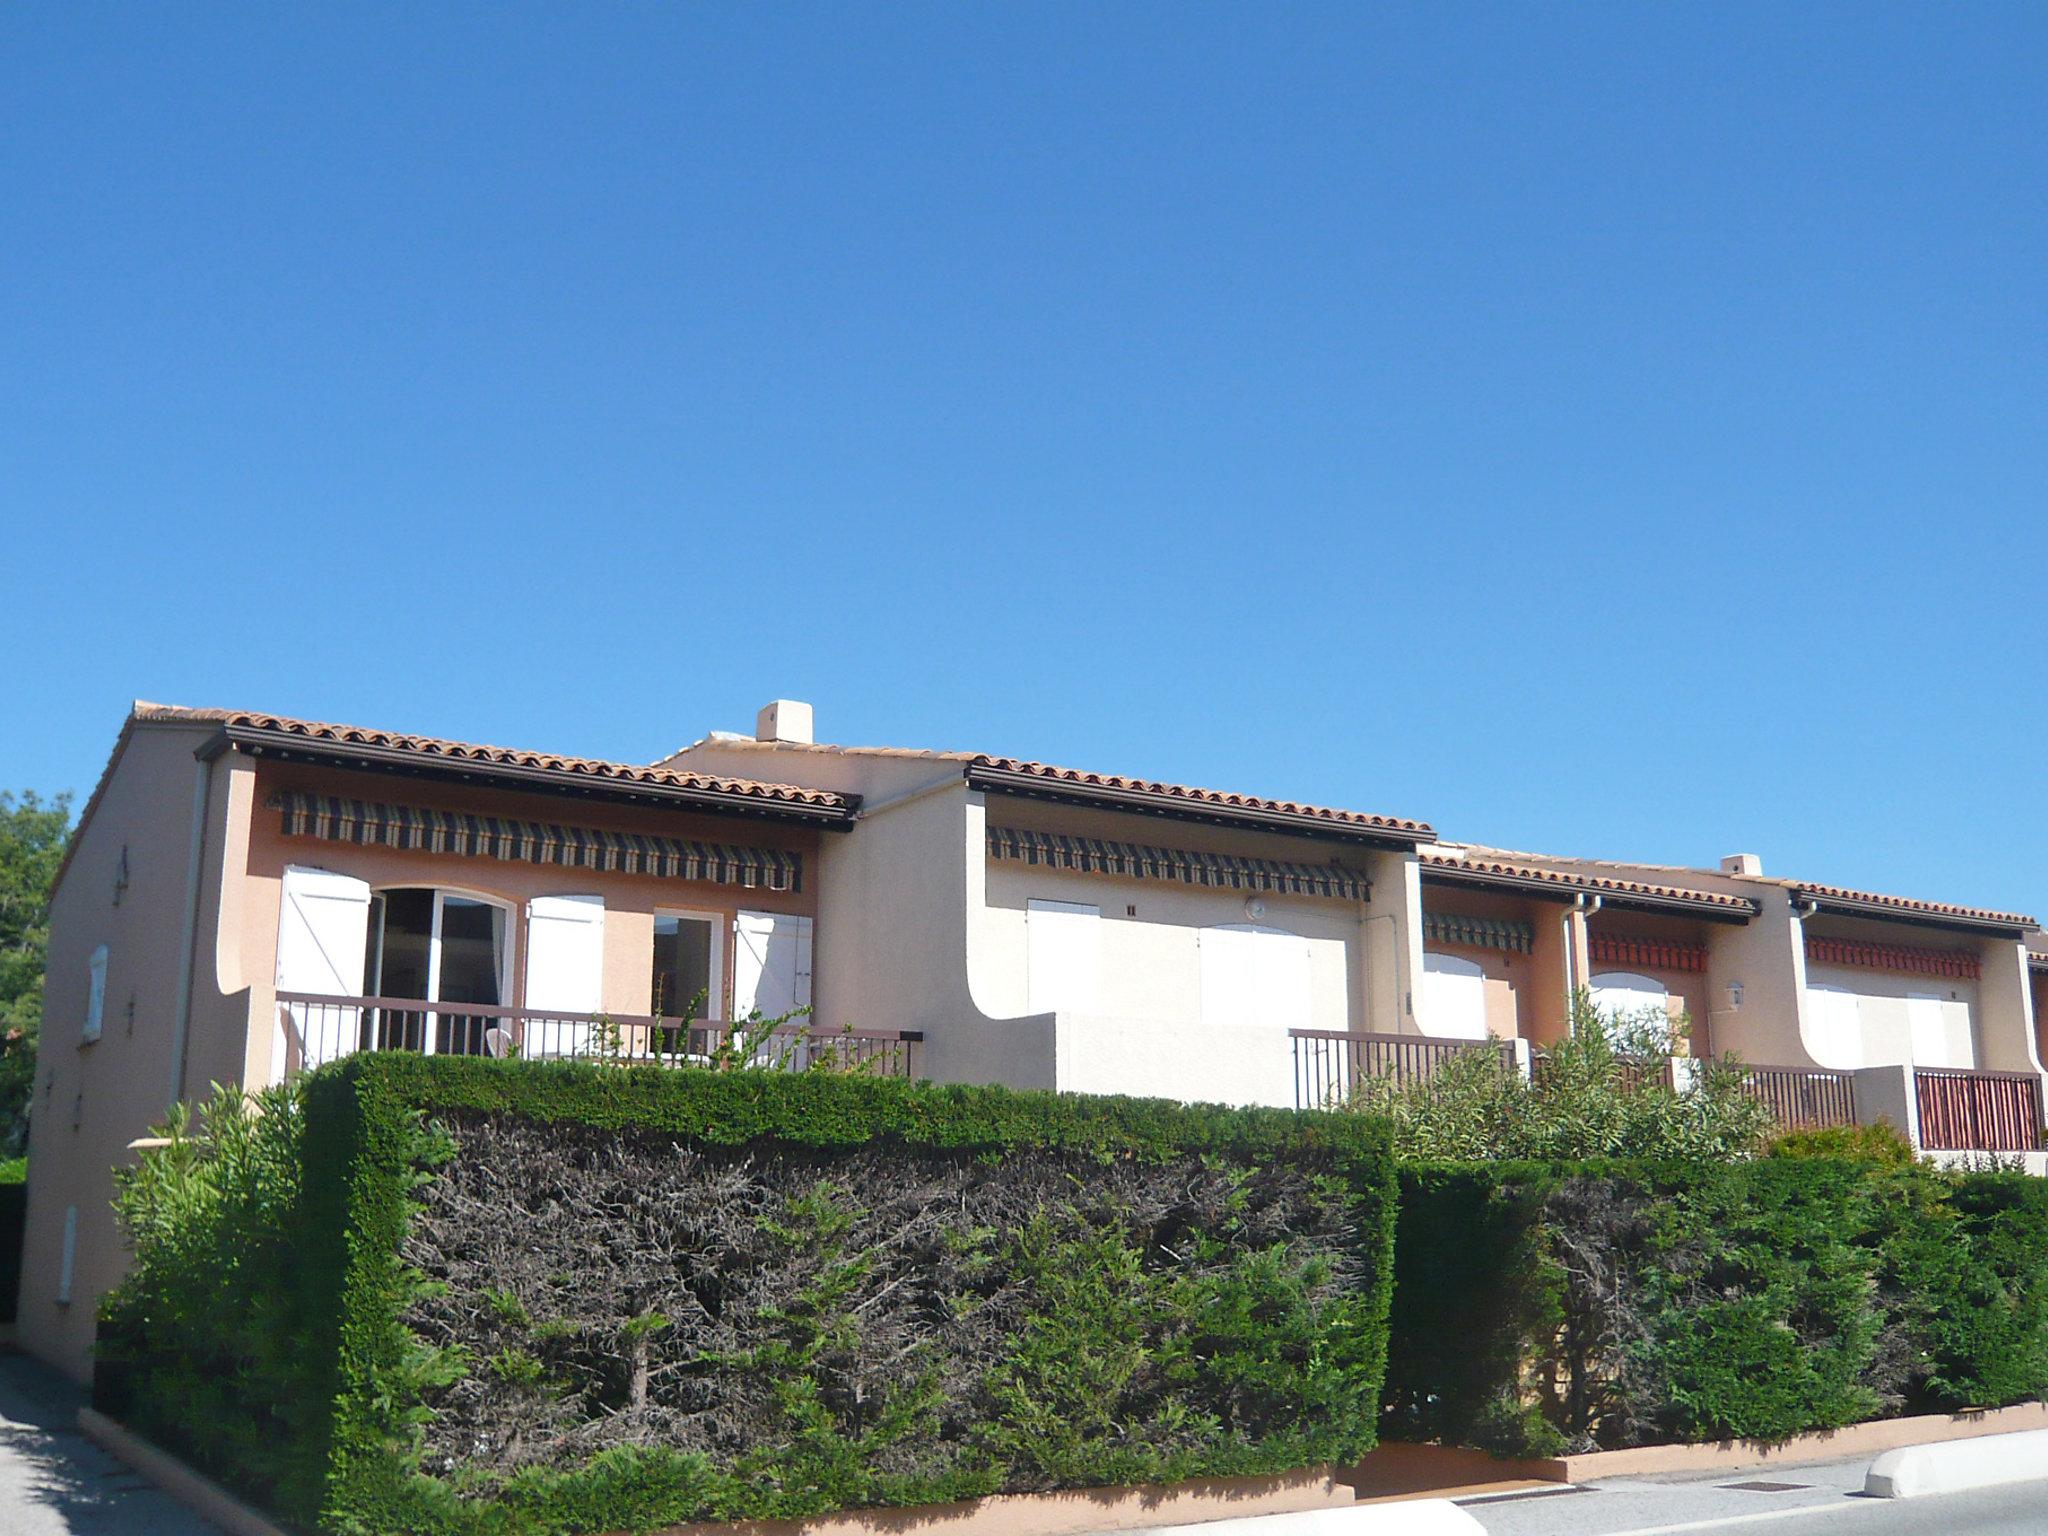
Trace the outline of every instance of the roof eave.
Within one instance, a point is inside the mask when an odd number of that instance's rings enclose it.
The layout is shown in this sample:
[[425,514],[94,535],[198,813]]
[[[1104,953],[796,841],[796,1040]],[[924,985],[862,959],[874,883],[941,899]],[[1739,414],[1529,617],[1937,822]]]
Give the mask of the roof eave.
[[2032,918],[2014,914],[2009,919],[1989,914],[1942,913],[1901,908],[1884,903],[1824,894],[1795,888],[1794,901],[1806,904],[1819,914],[1863,918],[2019,940],[2036,926]]
[[1741,906],[1637,892],[1619,892],[1588,885],[1569,884],[1502,872],[1425,866],[1421,873],[1421,883],[1470,888],[1508,890],[1567,906],[1581,897],[1599,896],[1603,908],[1685,916],[1730,925],[1743,925],[1753,920],[1761,910],[1758,904],[1743,897]]
[[988,765],[971,764],[964,770],[968,788],[1016,797],[1246,830],[1261,831],[1403,852],[1436,840],[1433,829],[1376,828],[1302,813],[1241,806],[1221,806],[1157,791],[1123,787],[1078,784]]
[[481,784],[615,803],[649,805],[843,831],[851,828],[858,815],[858,797],[847,796],[841,805],[805,804],[711,787],[616,780],[535,766],[428,757],[407,749],[373,744],[332,742],[230,723],[203,744],[195,755],[208,762],[230,751],[278,761],[300,761],[456,783]]

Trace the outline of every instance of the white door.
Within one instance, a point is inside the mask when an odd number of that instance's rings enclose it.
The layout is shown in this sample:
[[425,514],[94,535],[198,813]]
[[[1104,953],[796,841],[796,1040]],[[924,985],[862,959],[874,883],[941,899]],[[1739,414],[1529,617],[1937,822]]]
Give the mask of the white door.
[[1029,900],[1026,917],[1027,983],[1026,1013],[1091,1012],[1100,1007],[1100,910],[1097,906],[1046,900]]
[[1203,1024],[1210,1027],[1306,1028],[1311,1026],[1310,954],[1307,938],[1281,930],[1250,925],[1225,925],[1202,929],[1198,937]]
[[535,897],[528,903],[524,1008],[526,1012],[524,1053],[529,1056],[583,1056],[593,1053],[592,1025],[585,1019],[547,1016],[596,1014],[603,1007],[604,904],[597,894]]
[[743,911],[735,914],[734,1013],[736,1021],[756,1016],[766,1019],[778,1019],[811,1004],[813,921],[811,917]]
[[1466,957],[1431,952],[1424,955],[1423,1008],[1421,1023],[1427,1035],[1458,1039],[1482,1040],[1488,1037],[1485,992],[1485,974],[1482,965]]
[[[370,891],[366,882],[326,870],[291,865],[283,874],[274,982],[278,991],[359,997],[365,977]],[[343,1006],[293,1003],[279,1008],[273,1043],[271,1081],[282,1081],[287,1072],[312,1068],[356,1049],[361,1023],[361,1009]]]

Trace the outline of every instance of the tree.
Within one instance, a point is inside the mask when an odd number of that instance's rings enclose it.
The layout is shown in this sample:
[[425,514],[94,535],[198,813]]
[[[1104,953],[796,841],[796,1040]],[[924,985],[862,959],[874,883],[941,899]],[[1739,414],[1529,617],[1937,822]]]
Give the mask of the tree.
[[67,793],[45,803],[37,794],[0,792],[0,1152],[17,1152],[25,1140],[27,1111],[32,1095],[35,1055],[41,1017],[48,932],[48,894],[70,837],[70,797]]

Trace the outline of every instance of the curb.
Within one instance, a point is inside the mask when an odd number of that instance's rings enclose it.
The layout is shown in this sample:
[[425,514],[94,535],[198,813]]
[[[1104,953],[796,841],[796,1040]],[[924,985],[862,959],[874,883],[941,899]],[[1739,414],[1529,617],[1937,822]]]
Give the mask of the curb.
[[2036,1430],[1966,1441],[1908,1447],[1890,1451],[1878,1457],[1867,1473],[1864,1494],[1884,1498],[1910,1498],[2048,1479],[2048,1430]]
[[1202,1523],[1156,1527],[1147,1536],[1484,1536],[1484,1529],[1475,1517],[1446,1499],[1418,1499],[1398,1502],[1226,1519]]
[[79,1409],[78,1425],[85,1436],[176,1500],[232,1536],[291,1536],[284,1528],[262,1515],[217,1484],[104,1415],[88,1407]]

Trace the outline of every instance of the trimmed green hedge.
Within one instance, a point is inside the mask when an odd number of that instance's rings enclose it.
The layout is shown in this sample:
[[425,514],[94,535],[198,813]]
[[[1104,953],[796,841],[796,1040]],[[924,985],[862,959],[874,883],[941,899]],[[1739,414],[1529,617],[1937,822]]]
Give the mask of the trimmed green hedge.
[[[1267,1474],[1353,1460],[1374,1445],[1392,1271],[1394,1173],[1383,1126],[1358,1116],[1217,1108],[901,1082],[839,1074],[652,1070],[389,1055],[358,1055],[312,1076],[304,1086],[303,1193],[283,1227],[291,1294],[249,1312],[245,1327],[289,1337],[290,1349],[249,1346],[250,1360],[295,1359],[296,1382],[244,1371],[261,1389],[213,1405],[272,1430],[284,1419],[266,1399],[286,1393],[333,1408],[251,1476],[205,1451],[234,1430],[189,1424],[150,1387],[168,1368],[151,1318],[169,1314],[161,1296],[118,1293],[108,1309],[108,1406],[296,1519],[338,1532],[550,1532],[641,1530],[697,1519],[811,1515],[837,1508],[974,1496],[1012,1488]],[[480,1289],[475,1306],[410,1267],[456,1135],[474,1151],[500,1127],[558,1126],[562,1143],[635,1157],[666,1144],[752,1165],[779,1159],[803,1169],[899,1149],[906,1162],[1003,1174],[1019,1158],[1042,1165],[1060,1189],[1054,1222],[962,1236],[972,1263],[1004,1265],[1002,1347],[966,1371],[986,1415],[972,1438],[931,1451],[940,1413],[927,1397],[880,1431],[850,1437],[840,1420],[825,1333],[859,1326],[834,1288],[862,1283],[864,1256],[843,1255],[811,1318],[790,1312],[769,1378],[789,1387],[787,1432],[734,1464],[653,1442],[529,1464],[508,1479],[422,1461],[434,1407],[455,1390],[502,1390],[475,1373],[536,1368],[523,1350],[485,1359],[421,1335],[422,1318],[521,1312],[506,1295]],[[1282,1174],[1317,1207],[1342,1249],[1311,1252],[1289,1232],[1123,1231],[1093,1187],[1152,1168],[1251,1186]],[[1256,1405],[1236,1421],[1187,1406],[1223,1400]],[[1114,1360],[1138,1361],[1151,1387],[1131,1393]]]
[[1751,1438],[1769,1441],[1880,1416],[1995,1406],[2048,1396],[2048,1182],[2012,1173],[1953,1174],[1865,1161],[1786,1157],[1739,1163],[1653,1167],[1502,1164],[1403,1168],[1383,1437],[1471,1444],[1508,1456],[1659,1442]]

